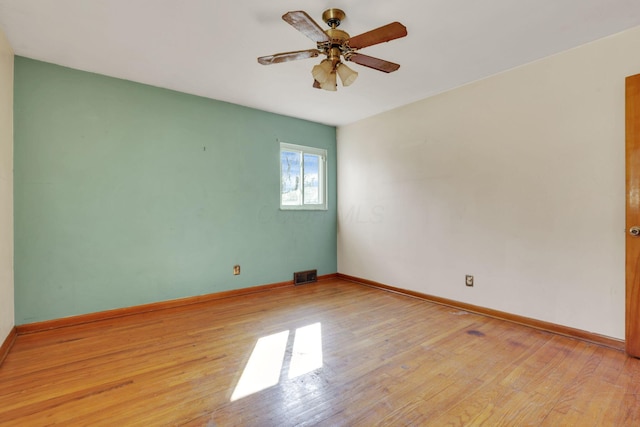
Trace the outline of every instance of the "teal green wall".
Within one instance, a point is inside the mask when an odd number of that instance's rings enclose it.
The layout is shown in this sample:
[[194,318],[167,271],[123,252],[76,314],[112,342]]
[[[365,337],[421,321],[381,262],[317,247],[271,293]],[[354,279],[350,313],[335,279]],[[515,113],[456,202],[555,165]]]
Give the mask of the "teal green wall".
[[[15,57],[15,178],[15,284],[16,324],[20,324],[152,302],[290,280],[294,271],[317,268],[319,274],[336,273],[336,128],[217,101],[61,67],[20,57]],[[279,141],[328,149],[329,211],[279,211]],[[241,264],[241,276],[232,276],[233,265]]]

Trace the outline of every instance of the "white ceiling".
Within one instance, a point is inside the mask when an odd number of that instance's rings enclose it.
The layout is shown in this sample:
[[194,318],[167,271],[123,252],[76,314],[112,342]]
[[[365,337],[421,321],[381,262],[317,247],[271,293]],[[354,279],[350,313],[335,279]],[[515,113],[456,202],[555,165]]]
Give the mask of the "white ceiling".
[[[331,125],[347,124],[635,26],[640,25],[640,0],[321,0],[91,0],[0,0],[0,25],[17,55],[220,100]],[[305,10],[323,27],[322,11],[331,7],[342,8],[348,15],[339,28],[353,36],[393,21],[401,21],[408,29],[408,37],[364,49],[362,53],[402,64],[396,73],[386,74],[353,63],[352,68],[360,73],[358,80],[349,88],[338,87],[338,93],[312,89],[311,69],[321,58],[264,66],[257,63],[256,57],[275,53],[315,48],[315,44],[280,18],[286,11]]]

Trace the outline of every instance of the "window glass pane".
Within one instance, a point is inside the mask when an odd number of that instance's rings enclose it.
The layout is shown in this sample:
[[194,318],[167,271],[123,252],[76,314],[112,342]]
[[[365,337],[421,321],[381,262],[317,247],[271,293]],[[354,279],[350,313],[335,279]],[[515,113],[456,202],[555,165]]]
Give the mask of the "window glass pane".
[[320,184],[322,177],[321,178],[320,165],[321,159],[319,155],[308,154],[304,153],[304,204],[322,204],[322,200],[320,190]]
[[281,201],[282,205],[302,205],[302,199],[301,164],[301,153],[289,151],[281,151]]
[[326,179],[326,150],[322,149],[280,142],[280,208],[298,210],[327,210]]

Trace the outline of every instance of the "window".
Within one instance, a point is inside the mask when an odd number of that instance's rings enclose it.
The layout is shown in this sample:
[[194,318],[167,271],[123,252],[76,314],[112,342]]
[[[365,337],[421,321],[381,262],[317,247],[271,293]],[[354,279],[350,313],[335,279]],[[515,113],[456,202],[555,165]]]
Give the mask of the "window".
[[284,143],[280,143],[280,209],[318,209],[327,210],[326,193],[326,150]]

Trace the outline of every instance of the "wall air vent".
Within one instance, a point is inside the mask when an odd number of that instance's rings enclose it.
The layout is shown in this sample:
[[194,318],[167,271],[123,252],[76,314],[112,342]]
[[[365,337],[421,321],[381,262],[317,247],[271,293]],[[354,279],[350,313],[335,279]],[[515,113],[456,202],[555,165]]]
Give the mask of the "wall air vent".
[[294,275],[294,285],[299,285],[309,283],[317,282],[317,270],[307,270],[309,271],[295,272]]

